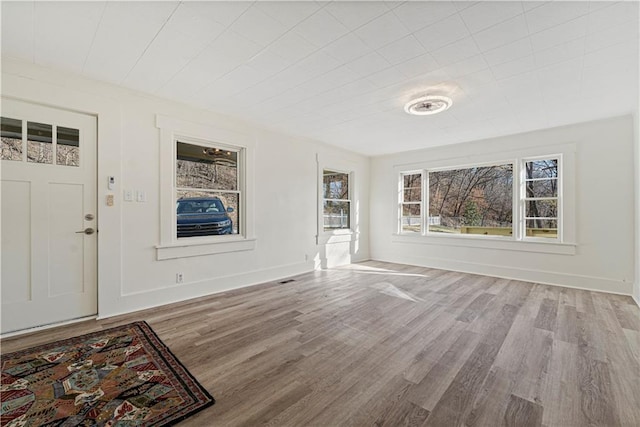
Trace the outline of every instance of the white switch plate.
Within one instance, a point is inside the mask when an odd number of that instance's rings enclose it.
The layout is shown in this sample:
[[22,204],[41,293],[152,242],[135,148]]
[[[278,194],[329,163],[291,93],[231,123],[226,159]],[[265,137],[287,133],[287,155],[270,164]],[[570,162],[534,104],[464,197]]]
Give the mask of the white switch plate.
[[136,201],[139,202],[146,202],[146,192],[142,190],[137,190],[136,193]]
[[129,202],[133,201],[133,191],[131,190],[124,190],[123,193],[123,197],[124,201],[128,201]]

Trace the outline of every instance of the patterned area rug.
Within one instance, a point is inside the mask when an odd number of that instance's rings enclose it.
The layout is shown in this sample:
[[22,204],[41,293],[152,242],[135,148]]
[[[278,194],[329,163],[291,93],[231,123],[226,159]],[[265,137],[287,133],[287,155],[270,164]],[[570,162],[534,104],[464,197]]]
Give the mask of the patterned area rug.
[[0,426],[103,426],[107,427],[160,426],[171,425],[213,404],[215,400],[195,379],[162,342],[145,321],[131,324],[2,355],[2,372],[0,393],[1,411]]

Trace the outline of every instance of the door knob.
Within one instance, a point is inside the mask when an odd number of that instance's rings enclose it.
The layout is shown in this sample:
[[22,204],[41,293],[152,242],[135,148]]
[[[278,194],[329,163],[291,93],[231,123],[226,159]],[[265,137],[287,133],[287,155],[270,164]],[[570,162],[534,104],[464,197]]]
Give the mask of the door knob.
[[96,231],[92,228],[89,227],[85,229],[80,231],[77,231],[76,234],[83,234],[90,235],[94,233]]

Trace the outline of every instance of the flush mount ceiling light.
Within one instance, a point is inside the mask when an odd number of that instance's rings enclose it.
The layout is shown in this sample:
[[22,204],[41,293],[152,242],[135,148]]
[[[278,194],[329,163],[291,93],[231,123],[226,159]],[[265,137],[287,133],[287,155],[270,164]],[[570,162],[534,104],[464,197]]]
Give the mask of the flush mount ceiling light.
[[452,101],[449,97],[443,96],[430,95],[418,98],[412,100],[405,105],[404,109],[408,114],[417,115],[430,115],[439,113],[446,110],[451,107]]

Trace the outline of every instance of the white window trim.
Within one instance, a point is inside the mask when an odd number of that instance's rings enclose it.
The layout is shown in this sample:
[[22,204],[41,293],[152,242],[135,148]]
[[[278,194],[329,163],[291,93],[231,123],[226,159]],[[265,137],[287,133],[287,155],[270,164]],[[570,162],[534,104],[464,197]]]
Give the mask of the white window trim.
[[[357,221],[354,201],[357,197],[355,183],[355,165],[348,161],[331,156],[324,157],[316,154],[317,170],[317,198],[318,202],[317,217],[317,226],[316,243],[321,244],[345,242],[349,242],[353,241],[358,233],[355,227],[357,227],[356,221]],[[329,170],[349,174],[349,195],[350,205],[349,220],[350,228],[344,229],[325,230],[323,217],[324,213],[323,204],[324,199],[323,188],[323,170]]]
[[[473,162],[470,156],[440,159],[394,166],[394,175],[398,180],[398,186],[394,187],[393,199],[395,204],[394,208],[392,241],[401,243],[428,244],[504,250],[574,255],[576,251],[575,220],[575,171],[576,143],[563,144],[503,152],[498,155],[492,153],[473,156]],[[558,209],[559,235],[558,239],[526,237],[521,224],[517,223],[522,220],[524,214],[519,212],[514,220],[512,236],[488,236],[429,233],[426,222],[428,217],[428,172],[441,170],[460,169],[477,166],[486,166],[502,164],[514,164],[514,174],[520,174],[524,161],[540,158],[559,158],[559,204]],[[423,172],[422,222],[422,233],[401,232],[399,216],[399,193],[402,188],[401,174],[416,173]],[[524,209],[524,204],[521,200],[521,190],[518,185],[514,185],[513,192],[514,215],[517,210]]]
[[[520,158],[514,168],[514,176],[517,172],[519,179],[519,185],[517,199],[514,197],[514,211],[518,209],[518,223],[514,231],[514,236],[516,236],[516,240],[528,241],[564,243],[566,239],[564,238],[563,197],[564,192],[563,187],[564,176],[563,153],[557,153],[548,155],[534,156]],[[556,239],[552,239],[541,237],[530,237],[526,236],[526,199],[525,163],[530,161],[551,159],[558,158],[558,175],[557,182],[558,192],[557,199],[558,203],[557,210],[557,216],[558,230]]]
[[[254,178],[254,153],[255,143],[251,137],[227,130],[162,115],[156,115],[156,126],[160,131],[160,243],[156,247],[157,260],[161,260],[256,249],[256,238],[254,232],[253,188]],[[241,199],[239,216],[241,229],[237,235],[199,237],[177,239],[176,230],[175,193],[176,143],[177,139],[183,142],[220,147],[227,146],[235,150],[240,149],[241,170],[245,172],[239,178]]]
[[[421,169],[419,170],[400,171],[398,185],[398,193],[396,197],[398,201],[397,223],[396,232],[397,234],[408,235],[423,235],[427,229],[428,215],[428,211],[423,210],[428,208],[428,201],[424,201],[427,194],[428,183],[425,171]],[[419,173],[421,176],[421,201],[419,202],[421,214],[421,228],[420,233],[407,232],[403,232],[402,227],[402,208],[404,204],[419,204],[415,202],[404,202],[404,176],[409,175],[414,175]]]
[[[323,209],[322,210],[322,229],[324,233],[330,233],[335,234],[336,231],[339,234],[352,230],[352,187],[351,189],[353,173],[352,171],[347,171],[334,168],[324,168],[322,171],[322,182],[321,184],[322,188],[321,201]],[[324,201],[334,201],[349,202],[349,228],[327,229],[324,228]],[[335,172],[342,174],[346,174],[348,177],[348,190],[347,199],[328,199],[324,197],[324,190],[323,186],[324,180],[324,171],[328,171]]]

